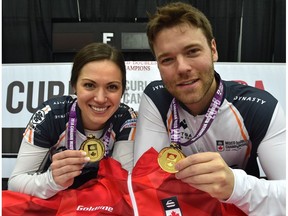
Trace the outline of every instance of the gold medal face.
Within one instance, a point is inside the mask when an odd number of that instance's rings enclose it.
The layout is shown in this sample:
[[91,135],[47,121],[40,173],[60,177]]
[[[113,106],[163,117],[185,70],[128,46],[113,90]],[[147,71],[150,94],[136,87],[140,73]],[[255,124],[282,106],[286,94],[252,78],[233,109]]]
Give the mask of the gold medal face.
[[161,150],[158,156],[158,163],[161,168],[165,171],[169,173],[176,173],[177,171],[175,168],[175,164],[182,159],[186,157],[185,156],[181,151],[180,149],[173,147],[166,147]]
[[101,140],[94,138],[89,138],[81,144],[80,149],[86,152],[88,157],[90,157],[90,162],[94,162],[99,161],[104,157],[105,149],[103,142]]

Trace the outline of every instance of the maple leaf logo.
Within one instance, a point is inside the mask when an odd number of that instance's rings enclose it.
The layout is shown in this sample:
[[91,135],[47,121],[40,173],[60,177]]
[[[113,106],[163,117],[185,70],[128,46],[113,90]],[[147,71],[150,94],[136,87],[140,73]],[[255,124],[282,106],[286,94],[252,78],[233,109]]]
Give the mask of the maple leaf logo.
[[172,211],[170,216],[181,216],[179,214],[173,211]]

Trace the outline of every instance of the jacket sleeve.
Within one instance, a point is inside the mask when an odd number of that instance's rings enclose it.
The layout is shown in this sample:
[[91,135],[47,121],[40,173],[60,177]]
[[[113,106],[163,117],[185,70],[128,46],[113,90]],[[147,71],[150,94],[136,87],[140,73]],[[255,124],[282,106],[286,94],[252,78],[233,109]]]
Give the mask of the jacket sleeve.
[[246,174],[243,170],[235,169],[233,171],[235,178],[234,190],[230,198],[223,203],[233,203],[249,216],[267,215],[272,216],[286,215],[286,180],[271,180],[259,179],[253,176]]
[[134,140],[130,141],[126,140],[128,141],[116,141],[114,145],[112,156],[114,159],[121,163],[123,169],[128,170],[126,171],[131,171],[133,167],[133,150]]
[[9,179],[8,184],[8,190],[23,193],[45,199],[49,198],[53,196],[61,190],[67,189],[60,186],[56,185],[49,168],[46,172],[40,174],[36,173],[40,165],[48,150],[47,148],[42,148],[31,144],[27,142],[24,137],[18,155],[15,167]]
[[136,134],[135,138],[134,153],[134,164],[136,164],[138,160],[146,151],[152,147],[159,152],[163,148],[170,145],[170,143],[166,128],[163,122],[161,115],[159,111],[151,99],[144,93],[143,93],[140,104],[138,117]]
[[259,179],[246,174],[243,170],[233,170],[235,179],[234,190],[230,198],[225,202],[233,203],[236,205],[249,215],[286,215],[286,144],[285,133],[286,135],[285,117],[283,109],[278,104],[275,109],[272,119],[267,132],[264,138],[260,144],[257,151],[259,160],[267,179]]

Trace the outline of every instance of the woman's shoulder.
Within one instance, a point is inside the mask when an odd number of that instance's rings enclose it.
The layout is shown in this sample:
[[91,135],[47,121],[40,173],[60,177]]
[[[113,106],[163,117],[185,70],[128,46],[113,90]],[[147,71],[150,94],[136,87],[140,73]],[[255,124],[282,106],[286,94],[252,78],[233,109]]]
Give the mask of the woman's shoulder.
[[129,115],[131,118],[135,119],[133,118],[137,118],[137,111],[136,111],[131,107],[128,105],[124,103],[120,103],[119,107],[115,114],[117,118],[117,116]]
[[111,122],[113,125],[113,130],[116,131],[122,131],[124,128],[129,129],[136,128],[137,119],[138,115],[136,111],[131,107],[130,108],[127,104],[121,103],[118,109],[114,114],[109,120],[106,125],[106,127],[109,127]]
[[65,95],[63,96],[53,97],[49,99],[44,102],[43,103],[43,107],[48,106],[52,109],[62,109],[66,107],[70,107],[76,99],[76,97],[74,97],[71,95]]

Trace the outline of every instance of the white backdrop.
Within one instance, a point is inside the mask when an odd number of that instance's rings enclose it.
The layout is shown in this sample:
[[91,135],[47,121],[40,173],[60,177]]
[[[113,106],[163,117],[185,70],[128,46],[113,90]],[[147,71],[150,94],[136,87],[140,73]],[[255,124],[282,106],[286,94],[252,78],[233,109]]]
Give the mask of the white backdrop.
[[[69,86],[70,72],[72,65],[71,63],[55,63],[51,64],[4,64],[2,67],[2,128],[25,128],[32,114],[29,110],[37,107],[39,98],[46,100],[48,95],[69,94]],[[216,63],[214,67],[224,80],[234,80],[249,85],[267,90],[277,98],[286,111],[286,73],[286,64],[238,63]],[[127,74],[127,88],[122,100],[124,102],[131,106],[137,111],[142,93],[149,82],[156,79],[160,79],[160,77],[156,62],[152,61],[148,62],[141,61],[139,62],[126,62]],[[2,178],[8,178],[12,172],[16,158],[2,158]],[[263,172],[261,169],[261,176],[263,176]],[[9,146],[9,143],[4,144]]]
[[[36,108],[38,105],[38,98],[48,99],[48,94],[58,95],[56,94],[68,94],[69,88],[70,71],[72,66],[70,63],[54,63],[52,64],[4,64],[2,68],[2,127],[7,128],[18,128],[25,127],[32,114],[28,107]],[[285,79],[285,64],[264,64],[232,63],[215,63],[215,70],[221,75],[223,80],[237,80],[252,86],[263,87],[277,98],[286,110],[285,93]],[[144,62],[130,62],[126,62],[127,74],[127,88],[122,100],[124,102],[131,106],[136,110],[138,110],[141,95],[146,85],[151,81],[160,78],[156,62],[152,61]]]

